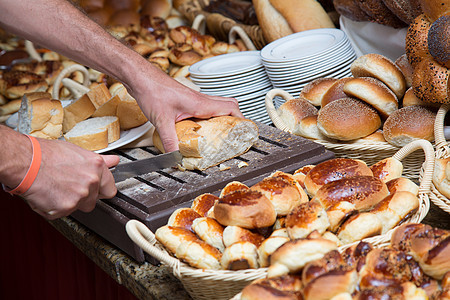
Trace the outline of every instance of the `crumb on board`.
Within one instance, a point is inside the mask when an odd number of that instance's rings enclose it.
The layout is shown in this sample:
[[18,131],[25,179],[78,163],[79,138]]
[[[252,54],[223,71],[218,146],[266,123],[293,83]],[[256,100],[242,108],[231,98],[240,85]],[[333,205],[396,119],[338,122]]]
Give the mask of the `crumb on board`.
[[244,161],[240,161],[242,162],[239,162],[238,167],[239,168],[247,167],[248,165],[248,163]]
[[221,164],[218,166],[220,171],[224,171],[230,169],[230,167],[224,164]]

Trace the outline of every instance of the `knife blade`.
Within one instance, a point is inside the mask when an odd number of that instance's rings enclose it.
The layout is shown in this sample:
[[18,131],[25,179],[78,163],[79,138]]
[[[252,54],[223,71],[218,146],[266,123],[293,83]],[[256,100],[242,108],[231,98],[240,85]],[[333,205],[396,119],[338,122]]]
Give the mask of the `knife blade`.
[[175,151],[169,153],[157,155],[157,156],[149,158],[126,163],[122,163],[111,169],[115,182],[119,182],[124,180],[130,178],[166,168],[174,166],[181,162],[182,156],[179,151]]

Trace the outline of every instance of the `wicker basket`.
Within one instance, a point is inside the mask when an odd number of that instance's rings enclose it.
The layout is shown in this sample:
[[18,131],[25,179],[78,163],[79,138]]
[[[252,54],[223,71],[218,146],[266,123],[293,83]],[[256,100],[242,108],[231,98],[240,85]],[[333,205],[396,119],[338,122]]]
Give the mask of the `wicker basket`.
[[[329,140],[315,140],[313,141],[323,145],[326,148],[335,153],[336,157],[343,157],[364,160],[369,166],[387,157],[393,156],[400,148],[392,145],[386,142],[364,142],[360,141],[344,142],[336,142]],[[290,132],[289,128],[285,124],[278,114],[273,103],[273,99],[277,96],[281,97],[287,100],[295,98],[291,94],[281,89],[273,89],[267,93],[265,100],[265,104],[267,112],[275,126],[283,131]],[[417,181],[419,177],[420,167],[424,159],[424,153],[419,151],[411,154],[402,161],[404,167],[403,174],[404,176]]]
[[[450,105],[445,104],[440,107],[436,117],[434,129],[435,137],[435,149],[436,159],[450,158],[450,148],[448,143],[445,138],[444,131],[444,122],[445,116],[450,108]],[[430,200],[436,205],[448,213],[450,213],[450,199],[440,193],[432,183],[431,189]]]
[[[251,269],[238,271],[216,270],[205,270],[193,268],[170,255],[160,243],[155,239],[155,235],[141,222],[134,220],[130,220],[126,226],[127,233],[133,241],[146,252],[173,269],[174,275],[180,280],[187,291],[194,299],[208,300],[211,299],[219,300],[232,298],[251,282],[256,279],[267,277],[267,268]],[[425,152],[426,161],[423,164],[423,168],[420,174],[419,200],[420,204],[418,211],[405,222],[418,223],[427,215],[429,208],[429,196],[431,183],[431,179],[434,167],[434,152],[433,147],[430,142],[423,140],[418,140],[407,145],[395,153],[393,157],[401,161],[416,150],[421,149]],[[385,234],[365,239],[363,240],[370,243],[377,247],[384,245],[389,242],[394,229],[392,229]],[[342,246],[338,249],[341,251],[359,242]]]

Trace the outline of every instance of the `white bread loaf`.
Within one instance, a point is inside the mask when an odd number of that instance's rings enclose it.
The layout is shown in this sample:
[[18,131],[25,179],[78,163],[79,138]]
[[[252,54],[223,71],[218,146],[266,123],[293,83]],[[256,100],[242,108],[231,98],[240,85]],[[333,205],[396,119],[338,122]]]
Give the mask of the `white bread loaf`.
[[118,118],[114,116],[108,117],[100,117],[87,119],[78,123],[68,132],[63,136],[67,141],[89,150],[98,150],[106,148],[108,144],[120,139],[120,128]]
[[50,94],[46,93],[32,93],[30,94],[25,94],[22,98],[21,104],[18,115],[18,131],[24,134],[28,134],[37,137],[49,139],[58,139],[62,134],[62,128],[64,112],[60,101],[58,100],[51,99]]
[[[179,142],[180,153],[183,155],[182,166],[187,169],[191,170],[196,169],[203,170],[221,163],[246,152],[258,138],[258,128],[255,123],[247,119],[242,119],[230,116],[213,117],[206,120],[184,120],[175,124]],[[153,138],[154,145],[162,152],[164,151],[159,134],[155,130]]]

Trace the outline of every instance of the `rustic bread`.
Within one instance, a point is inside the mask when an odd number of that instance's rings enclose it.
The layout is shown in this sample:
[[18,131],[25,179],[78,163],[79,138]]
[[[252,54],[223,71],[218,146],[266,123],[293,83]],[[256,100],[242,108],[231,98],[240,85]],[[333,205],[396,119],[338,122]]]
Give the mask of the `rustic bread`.
[[362,212],[353,215],[348,218],[340,227],[338,231],[337,235],[343,244],[347,244],[373,236],[381,234],[383,228],[380,219],[376,215],[369,212]]
[[239,241],[227,247],[223,253],[221,260],[221,265],[223,269],[228,270],[235,270],[254,269],[259,268],[257,248],[254,244],[249,242],[243,241]]
[[167,225],[175,227],[179,227],[187,229],[193,231],[192,227],[194,220],[201,217],[198,213],[191,208],[179,208],[174,211],[173,211],[168,220]]
[[270,278],[264,278],[256,280],[250,284],[245,287],[242,291],[240,299],[243,300],[258,300],[262,299],[269,300],[286,300],[303,299],[301,290],[302,286],[300,276],[296,275],[286,275]]
[[261,234],[255,233],[247,229],[237,226],[227,226],[223,231],[223,244],[228,247],[237,242],[242,241],[249,242],[253,244],[258,247],[259,247],[265,238]]
[[347,293],[351,294],[355,291],[358,283],[358,273],[354,270],[333,270],[328,272],[317,277],[307,284],[303,289],[303,295],[305,300],[326,299],[335,299],[332,297],[339,295],[343,293]]
[[[19,111],[22,101],[22,99],[13,99],[15,100],[11,100],[0,106],[0,116],[10,115]],[[51,97],[52,96],[48,97],[51,98]]]
[[89,150],[99,150],[107,147],[109,143],[112,143],[120,138],[120,128],[118,118],[114,116],[108,117],[100,117],[87,119],[76,124],[71,130],[64,134],[64,137],[67,141]]
[[[247,119],[242,119],[230,116],[223,116],[219,117],[215,117],[205,120],[184,120],[176,124],[176,129],[179,142],[180,153],[183,155],[182,166],[187,169],[191,170],[196,169],[203,170],[221,163],[246,152],[258,138],[258,128],[255,123]],[[155,130],[153,138],[154,145],[161,151],[164,152],[161,140],[159,134]]]
[[437,190],[443,195],[448,198],[450,198],[450,164],[447,163],[450,161],[450,158],[443,158],[439,159],[436,159],[435,163],[435,167],[433,175],[433,182]]
[[120,123],[120,128],[123,130],[127,130],[132,128],[137,127],[147,122],[147,118],[146,117],[140,108],[137,102],[127,91],[123,84],[119,83],[114,83],[109,89],[110,93],[112,97],[116,96],[119,97],[120,101],[117,106],[117,111],[116,115],[119,119]]
[[223,252],[225,248],[223,239],[224,227],[221,225],[214,219],[206,217],[198,217],[193,220],[192,225],[192,230],[204,241],[210,245],[216,248],[220,251]]
[[194,268],[218,270],[221,269],[220,261],[222,256],[222,254],[219,250],[203,241],[199,239],[195,240],[184,241],[177,247],[175,255],[181,260],[185,261]]
[[237,190],[245,190],[250,188],[246,185],[240,182],[236,181],[232,181],[232,182],[227,183],[225,187],[221,190],[219,197],[222,197],[233,192]]
[[272,254],[282,245],[290,240],[291,239],[285,236],[270,236],[270,237],[264,240],[258,248],[259,261],[260,267],[268,267],[269,265],[269,259]]
[[374,176],[380,179],[385,183],[391,180],[401,177],[403,170],[403,164],[397,159],[392,157],[388,157],[370,166],[371,171],[373,172],[373,176]]
[[58,139],[62,134],[63,118],[64,112],[60,101],[58,100],[51,99],[50,95],[46,93],[36,93],[34,94],[26,94],[22,97],[21,104],[18,114],[18,124],[17,128],[19,132],[37,137],[49,139]]
[[70,104],[64,108],[63,131],[65,133],[72,129],[76,124],[82,121],[87,119],[92,116],[96,109],[94,105],[88,97],[81,97]]
[[201,216],[204,217],[208,216],[207,215],[209,210],[213,207],[216,200],[218,200],[218,197],[212,194],[208,193],[204,193],[196,197],[193,201],[191,208]]
[[329,228],[330,224],[327,215],[320,202],[316,201],[310,201],[301,204],[293,208],[286,217],[286,221],[285,225],[287,230],[288,235],[291,239],[302,238],[306,237],[309,233],[315,230],[322,234]]

